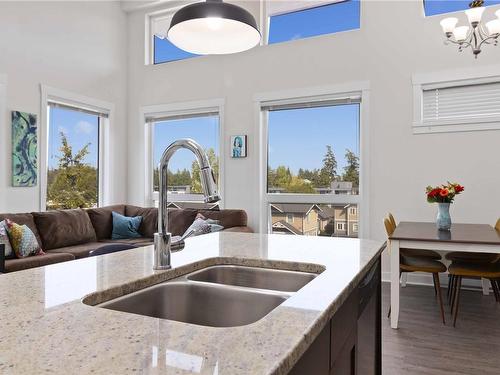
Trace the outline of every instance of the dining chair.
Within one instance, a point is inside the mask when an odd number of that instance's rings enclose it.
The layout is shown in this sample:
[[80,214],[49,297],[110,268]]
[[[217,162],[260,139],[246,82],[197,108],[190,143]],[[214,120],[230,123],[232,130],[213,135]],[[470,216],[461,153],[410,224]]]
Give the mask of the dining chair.
[[[498,254],[490,253],[480,253],[458,252],[450,252],[445,255],[446,259],[452,262],[475,263],[491,263],[495,262],[498,258]],[[496,221],[495,229],[500,232],[500,218]]]
[[[435,295],[438,296],[443,324],[445,324],[445,317],[439,275],[441,273],[446,272],[446,266],[438,260],[430,258],[427,256],[417,256],[405,255],[401,249],[400,264],[400,276],[402,273],[417,272],[430,273],[433,277]],[[388,216],[384,220],[384,224],[388,238],[391,236],[395,229],[395,227]],[[392,311],[389,309],[388,318]]]
[[500,262],[498,259],[496,262],[487,264],[488,263],[466,263],[454,262],[449,266],[448,271],[452,276],[452,285],[451,292],[452,296],[451,311],[453,318],[453,325],[455,328],[458,314],[461,288],[463,278],[482,278],[489,279],[491,283],[495,298],[497,303],[500,303]]
[[[453,326],[455,327],[458,314],[461,287],[463,278],[471,278],[488,279],[492,287],[496,302],[500,303],[500,254],[482,253],[476,253],[476,258],[457,257],[453,259],[452,263],[448,268],[448,272],[451,278],[448,290],[448,297],[451,307],[451,312],[453,316]],[[500,219],[498,219],[495,225],[495,229],[500,233]],[[463,253],[467,255],[472,253]]]
[[[400,253],[405,256],[417,257],[421,257],[430,259],[439,260],[441,259],[441,255],[437,252],[432,250],[408,249],[400,249]],[[395,229],[397,225],[394,217],[390,211],[387,215],[388,220],[389,219],[392,229],[392,230],[391,234]]]

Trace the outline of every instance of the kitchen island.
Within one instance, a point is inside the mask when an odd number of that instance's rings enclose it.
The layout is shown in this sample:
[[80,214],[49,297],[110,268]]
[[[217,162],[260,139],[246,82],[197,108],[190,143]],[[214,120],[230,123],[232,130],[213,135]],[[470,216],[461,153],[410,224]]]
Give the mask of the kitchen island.
[[[153,250],[152,246],[33,269],[0,276],[0,303],[2,314],[0,325],[0,373],[5,374],[37,374],[42,373],[71,374],[216,374],[220,375],[259,374],[352,374],[352,368],[358,368],[357,374],[380,373],[380,254],[384,247],[379,241],[336,238],[232,233],[216,233],[187,239],[185,249],[172,255],[172,269],[167,271],[153,271]],[[110,310],[92,305],[217,264],[230,264],[309,272],[319,275],[261,319],[251,324],[234,327],[209,327]],[[359,370],[360,366],[367,366],[369,370]]]

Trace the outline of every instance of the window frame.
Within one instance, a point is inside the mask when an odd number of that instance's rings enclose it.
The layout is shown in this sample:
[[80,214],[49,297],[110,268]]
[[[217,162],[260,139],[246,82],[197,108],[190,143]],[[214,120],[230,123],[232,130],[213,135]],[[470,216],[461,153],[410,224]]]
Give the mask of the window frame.
[[284,42],[270,44],[269,42],[271,17],[305,10],[337,3],[341,3],[350,0],[311,0],[293,1],[281,3],[275,3],[270,0],[264,0],[261,10],[263,21],[260,23],[264,26],[262,29],[262,45],[269,45],[293,42],[297,40],[302,40],[321,37],[343,33],[357,31],[361,29],[362,6],[361,8],[362,1],[360,0],[360,27],[356,29],[346,30],[330,33],[317,35],[293,40],[283,41]]
[[476,85],[486,83],[500,82],[500,76],[496,67],[492,66],[485,67],[477,67],[473,69],[468,69],[418,74],[413,75],[412,79],[413,91],[413,121],[412,126],[413,134],[421,134],[455,132],[492,130],[500,130],[500,118],[461,118],[428,122],[423,120],[423,94],[424,90],[461,86]]
[[[358,238],[368,238],[370,233],[369,222],[369,172],[370,168],[369,155],[369,129],[370,85],[369,81],[358,81],[349,83],[322,87],[313,87],[274,92],[262,93],[254,95],[254,107],[259,135],[260,152],[259,159],[259,199],[260,203],[259,218],[259,232],[264,233],[272,233],[271,203],[341,204],[356,204],[358,208],[358,223],[362,223]],[[351,97],[361,98],[359,119],[360,169],[359,195],[310,194],[267,193],[268,149],[268,128],[267,115],[261,108],[271,104],[301,104],[309,102],[328,101],[350,98]]]
[[[225,173],[225,152],[227,144],[224,135],[224,109],[225,103],[224,99],[209,99],[211,100],[196,101],[148,106],[145,106],[140,109],[140,116],[139,121],[144,126],[145,132],[145,152],[144,157],[145,163],[144,168],[145,172],[144,176],[145,186],[144,204],[151,207],[159,198],[159,193],[154,191],[153,176],[153,151],[154,123],[157,121],[147,121],[151,118],[155,118],[196,115],[207,113],[207,114],[217,112],[219,117],[219,128],[218,132],[219,140],[219,180],[217,183],[218,191],[221,198],[219,202],[219,207],[224,209]],[[167,194],[167,198],[169,202],[198,202],[203,201],[201,196],[190,194],[190,198],[196,198],[194,199],[178,200],[179,194]],[[185,195],[183,197],[189,196]]]
[[111,191],[110,164],[109,139],[110,129],[114,122],[114,117],[115,107],[113,103],[91,98],[74,93],[49,86],[41,85],[41,118],[40,141],[40,166],[38,173],[40,184],[39,206],[41,211],[46,211],[47,186],[48,178],[47,174],[48,166],[49,136],[50,103],[57,103],[94,112],[97,114],[106,114],[107,117],[99,116],[98,174],[98,207],[104,206],[109,204]]

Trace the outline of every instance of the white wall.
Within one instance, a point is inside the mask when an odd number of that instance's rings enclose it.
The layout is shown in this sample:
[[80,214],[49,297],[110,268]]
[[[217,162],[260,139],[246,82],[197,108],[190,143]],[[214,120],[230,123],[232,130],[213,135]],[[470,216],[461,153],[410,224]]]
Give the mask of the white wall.
[[73,2],[0,2],[0,73],[7,76],[6,101],[6,110],[0,118],[0,200],[0,212],[27,212],[39,209],[39,188],[13,188],[11,182],[11,137],[10,110],[18,110],[36,113],[40,120],[40,83],[89,97],[114,103],[116,107],[115,122],[110,130],[110,175],[111,187],[110,202],[122,202],[126,200],[126,157],[127,129],[125,105],[126,101],[126,16],[121,10],[119,2],[100,2],[77,1]]
[[[367,79],[371,85],[370,102],[371,165],[370,176],[370,221],[361,225],[369,225],[372,238],[385,239],[382,219],[389,210],[400,220],[434,221],[436,207],[426,203],[424,192],[426,186],[452,180],[465,184],[466,190],[451,209],[455,221],[493,223],[500,214],[500,195],[496,193],[500,184],[498,161],[500,157],[500,131],[422,135],[413,135],[411,127],[413,103],[411,78],[413,74],[497,65],[500,74],[500,49],[488,45],[476,61],[468,50],[460,54],[453,46],[445,46],[439,22],[442,16],[425,18],[420,1],[362,1],[361,30],[261,47],[233,56],[207,56],[155,66],[144,66],[144,11],[128,14],[129,148],[135,153],[129,164],[129,202],[142,204],[145,194],[142,176],[144,165],[144,126],[138,119],[139,106],[216,98],[226,98],[225,119],[226,137],[240,133],[249,134],[249,157],[243,160],[230,159],[228,149],[224,154],[226,166],[225,206],[247,209],[252,227],[257,228],[259,196],[258,187],[258,132],[252,100],[256,93],[336,84]],[[486,11],[490,18],[496,6]]]

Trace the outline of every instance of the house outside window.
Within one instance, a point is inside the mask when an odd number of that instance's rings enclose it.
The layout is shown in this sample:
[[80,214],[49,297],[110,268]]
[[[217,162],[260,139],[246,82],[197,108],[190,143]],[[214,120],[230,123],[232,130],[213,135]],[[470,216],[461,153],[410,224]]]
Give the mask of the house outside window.
[[340,231],[345,231],[346,229],[346,223],[344,222],[338,222],[336,225],[337,230]]
[[[302,235],[344,236],[355,237],[359,234],[347,229],[347,224],[343,224],[343,229],[340,233],[335,223],[342,221],[359,225],[358,206],[362,203],[361,172],[363,164],[360,147],[361,127],[360,121],[361,91],[347,94],[324,95],[320,97],[286,98],[286,97],[260,101],[261,107],[262,144],[266,146],[262,151],[263,158],[262,171],[267,171],[263,179],[266,183],[262,187],[265,191],[262,209],[261,223],[273,233]],[[295,218],[293,228],[286,221],[286,214],[293,213]]]
[[300,39],[352,30],[360,28],[360,0],[333,1],[317,0],[302,1],[267,1],[268,31],[268,44],[272,44]]

